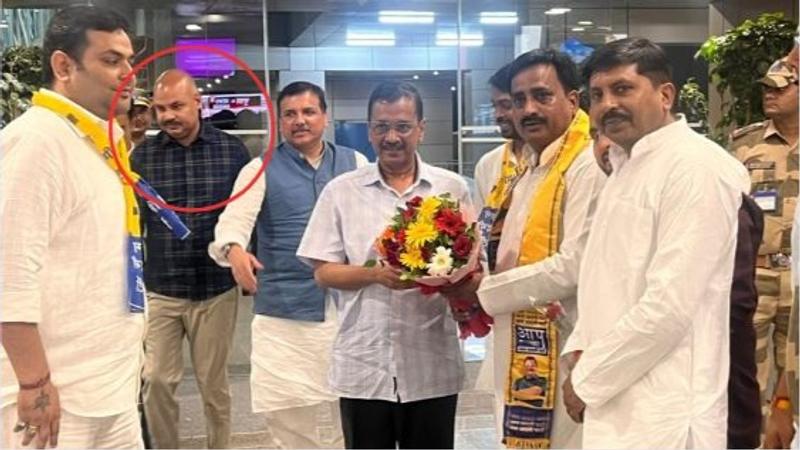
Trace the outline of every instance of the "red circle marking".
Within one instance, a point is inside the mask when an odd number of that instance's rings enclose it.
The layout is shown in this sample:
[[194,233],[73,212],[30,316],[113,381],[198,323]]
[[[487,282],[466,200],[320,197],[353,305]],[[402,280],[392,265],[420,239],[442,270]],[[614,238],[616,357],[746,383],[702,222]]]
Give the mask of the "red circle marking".
[[[246,193],[256,182],[261,177],[272,158],[276,142],[275,130],[277,129],[275,112],[270,98],[265,87],[252,70],[245,62],[235,56],[217,48],[204,45],[189,44],[185,45],[175,46],[162,49],[149,56],[134,66],[131,71],[120,83],[116,89],[109,109],[108,122],[108,134],[112,155],[123,178],[135,191],[141,197],[163,208],[184,213],[194,213],[207,212],[219,209],[236,200]],[[135,75],[156,59],[174,53],[188,50],[196,50],[218,54],[233,62],[250,76],[265,99],[269,117],[269,127],[267,131],[269,138],[268,144],[262,158],[262,163],[254,178],[243,188],[226,199],[209,205],[198,207],[185,207],[171,205],[142,191],[134,182],[129,172],[122,167],[115,144],[113,124],[116,116],[114,112],[120,99],[123,89],[129,85]]]

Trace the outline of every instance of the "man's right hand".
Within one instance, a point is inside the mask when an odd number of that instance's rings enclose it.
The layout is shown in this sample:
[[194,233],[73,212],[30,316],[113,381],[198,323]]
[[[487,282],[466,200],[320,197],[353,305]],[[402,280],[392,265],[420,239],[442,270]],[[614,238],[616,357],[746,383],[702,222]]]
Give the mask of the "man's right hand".
[[230,264],[232,272],[236,282],[246,291],[250,293],[255,293],[257,289],[257,280],[255,275],[255,271],[264,269],[263,265],[257,260],[255,256],[245,251],[242,247],[237,244],[232,244],[229,251],[227,258]]
[[18,422],[27,424],[26,428],[20,432],[23,436],[22,445],[27,446],[33,441],[37,449],[44,449],[49,442],[51,447],[57,447],[61,412],[58,392],[55,386],[49,381],[41,388],[26,390],[20,390],[17,397]]
[[371,268],[374,283],[380,284],[393,290],[405,290],[415,288],[417,284],[413,281],[407,280],[401,280],[401,271],[398,269],[385,264],[380,264]]
[[790,448],[795,431],[794,429],[792,411],[779,409],[773,407],[767,420],[765,429],[764,442],[762,448],[767,449],[786,449]]

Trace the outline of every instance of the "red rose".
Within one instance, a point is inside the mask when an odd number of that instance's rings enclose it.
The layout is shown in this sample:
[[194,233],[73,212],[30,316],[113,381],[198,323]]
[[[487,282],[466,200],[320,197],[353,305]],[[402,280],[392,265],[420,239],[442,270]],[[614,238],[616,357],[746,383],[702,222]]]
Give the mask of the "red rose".
[[453,252],[457,257],[464,258],[468,257],[472,248],[473,244],[469,237],[465,234],[460,234],[456,239],[453,245]]
[[448,208],[443,208],[437,215],[435,220],[437,229],[451,237],[455,237],[464,232],[466,225],[460,214]]
[[408,222],[412,221],[416,213],[416,210],[410,207],[407,209],[403,210],[402,214],[403,220],[404,222]]
[[396,242],[401,246],[405,244],[406,237],[406,233],[405,229],[401,229],[396,233],[395,238]]
[[415,209],[419,207],[422,203],[423,199],[421,196],[415,196],[410,200],[406,202],[407,207],[411,209]]

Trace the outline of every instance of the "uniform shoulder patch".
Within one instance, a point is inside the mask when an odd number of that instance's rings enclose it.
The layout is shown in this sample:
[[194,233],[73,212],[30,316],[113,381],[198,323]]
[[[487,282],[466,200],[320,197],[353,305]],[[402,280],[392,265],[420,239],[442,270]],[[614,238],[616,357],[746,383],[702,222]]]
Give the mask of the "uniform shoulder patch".
[[756,122],[734,130],[731,134],[731,140],[734,140],[751,133],[757,130],[763,130],[767,125],[766,120],[761,122]]

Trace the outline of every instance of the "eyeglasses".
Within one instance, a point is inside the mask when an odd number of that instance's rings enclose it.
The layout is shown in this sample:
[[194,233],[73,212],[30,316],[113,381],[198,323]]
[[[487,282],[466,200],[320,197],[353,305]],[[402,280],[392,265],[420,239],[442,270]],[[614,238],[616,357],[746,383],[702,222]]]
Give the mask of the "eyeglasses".
[[375,134],[381,136],[388,134],[393,129],[399,136],[407,136],[417,127],[418,123],[404,122],[391,123],[387,122],[370,122],[369,125],[370,131]]

